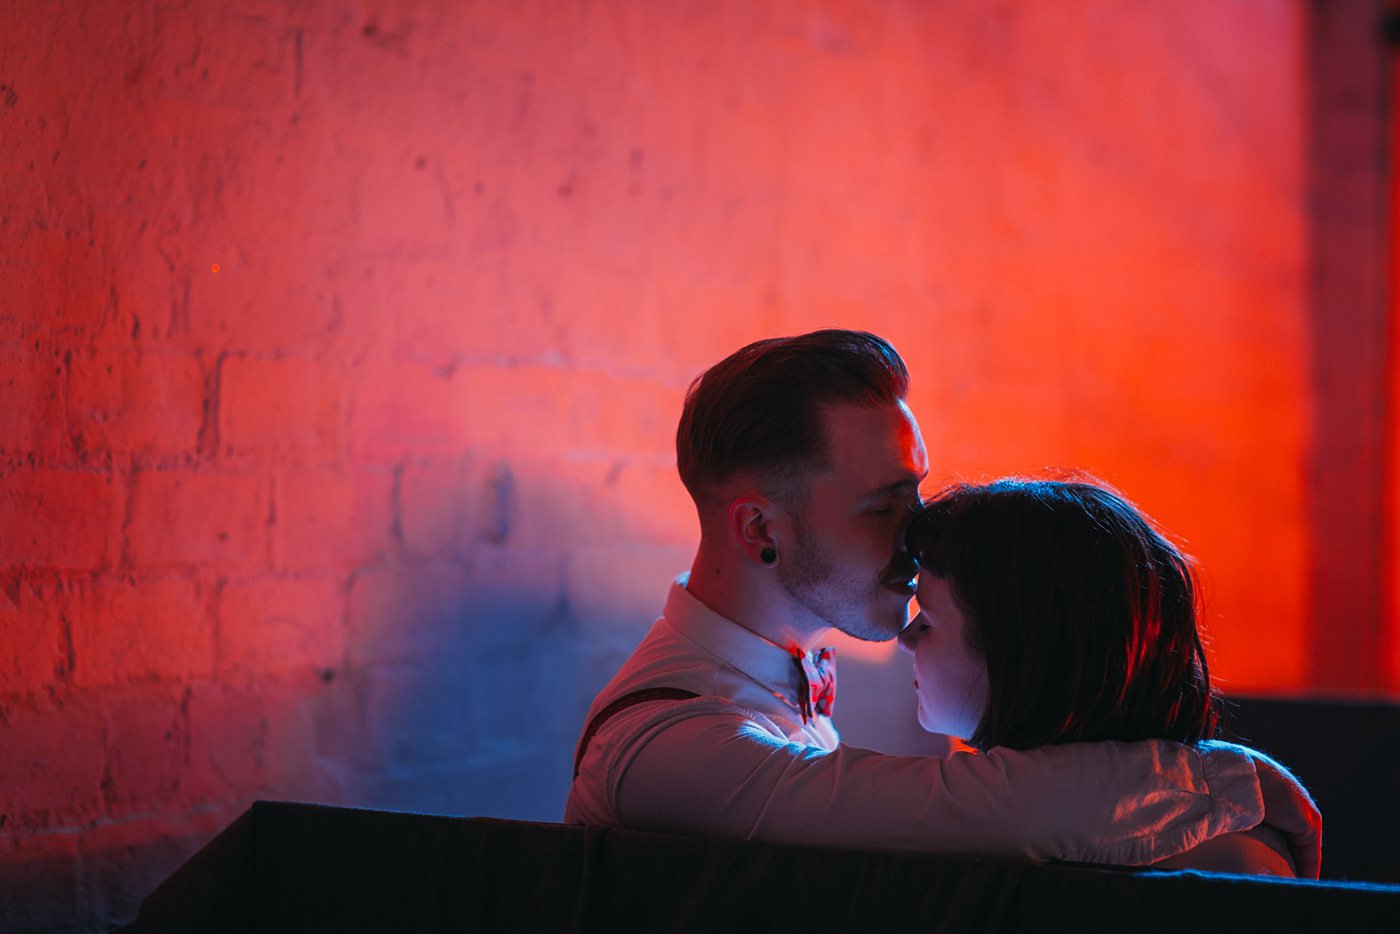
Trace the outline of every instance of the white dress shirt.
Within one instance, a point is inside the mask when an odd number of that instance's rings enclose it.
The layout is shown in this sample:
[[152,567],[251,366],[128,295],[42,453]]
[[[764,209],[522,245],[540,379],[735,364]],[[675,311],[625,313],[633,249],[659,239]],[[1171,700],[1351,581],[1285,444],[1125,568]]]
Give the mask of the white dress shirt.
[[825,845],[1143,865],[1177,855],[1221,833],[1246,830],[1260,823],[1265,810],[1253,763],[1227,748],[1197,750],[1174,742],[1082,743],[1022,751],[957,752],[945,757],[892,756],[841,744],[833,721],[820,715],[803,724],[797,702],[800,681],[790,653],[709,609],[686,591],[684,575],[673,584],[662,616],[622,668],[594,701],[586,722],[618,697],[649,687],[678,688],[701,695],[693,699],[648,701],[627,708],[607,720],[590,742],[568,797],[564,820],[573,823]]

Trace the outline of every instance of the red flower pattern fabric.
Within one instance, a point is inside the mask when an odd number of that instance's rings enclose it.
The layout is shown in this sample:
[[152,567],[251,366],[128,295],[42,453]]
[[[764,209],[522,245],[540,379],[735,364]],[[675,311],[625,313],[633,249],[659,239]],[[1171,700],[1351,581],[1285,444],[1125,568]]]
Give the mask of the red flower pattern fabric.
[[809,653],[805,653],[796,648],[790,648],[800,672],[805,689],[799,693],[799,704],[804,724],[817,715],[830,717],[834,708],[836,689],[836,670],[835,647],[820,647]]

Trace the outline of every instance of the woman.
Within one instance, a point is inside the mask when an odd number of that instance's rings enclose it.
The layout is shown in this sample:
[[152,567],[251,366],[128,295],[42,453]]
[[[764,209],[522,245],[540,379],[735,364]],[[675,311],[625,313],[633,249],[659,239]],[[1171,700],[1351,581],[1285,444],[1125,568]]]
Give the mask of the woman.
[[[921,611],[900,636],[902,645],[913,654],[921,725],[929,731],[961,737],[979,750],[1002,746],[1019,749],[1078,741],[1169,739],[1191,744],[1214,737],[1218,727],[1220,702],[1212,690],[1198,625],[1191,563],[1130,504],[1102,486],[1080,481],[1004,479],[985,485],[959,485],[944,492],[922,508],[906,535],[909,549],[922,565],[918,594]],[[1267,826],[1218,838],[1157,866],[1292,876],[1295,870],[1281,835]]]

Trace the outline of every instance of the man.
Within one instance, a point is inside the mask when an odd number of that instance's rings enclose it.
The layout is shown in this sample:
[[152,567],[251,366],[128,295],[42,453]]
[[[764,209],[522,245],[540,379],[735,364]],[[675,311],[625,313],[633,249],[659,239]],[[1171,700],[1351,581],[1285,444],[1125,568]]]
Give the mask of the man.
[[832,660],[818,645],[831,628],[872,642],[895,638],[906,620],[917,569],[897,545],[928,465],[919,427],[905,403],[909,374],[889,343],[864,332],[829,330],[748,345],[702,374],[689,389],[677,435],[678,470],[700,513],[701,539],[691,571],[674,583],[661,618],[589,710],[565,815],[569,822],[796,842],[1143,865],[1172,857],[1224,832],[1245,830],[1266,820],[1290,835],[1300,875],[1317,876],[1321,821],[1305,791],[1273,761],[1240,747],[1213,743],[1200,751],[1168,742],[1074,744],[1030,751],[996,750],[941,758],[891,756],[842,745],[831,718]]

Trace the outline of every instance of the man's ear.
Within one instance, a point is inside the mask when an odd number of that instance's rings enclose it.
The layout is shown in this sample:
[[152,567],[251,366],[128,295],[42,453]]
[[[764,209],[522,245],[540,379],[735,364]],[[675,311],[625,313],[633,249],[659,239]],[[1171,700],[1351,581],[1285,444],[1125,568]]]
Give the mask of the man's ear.
[[765,566],[776,566],[781,554],[781,533],[779,527],[780,510],[774,502],[757,494],[748,494],[735,499],[730,505],[728,513],[728,529],[731,539],[754,563]]

